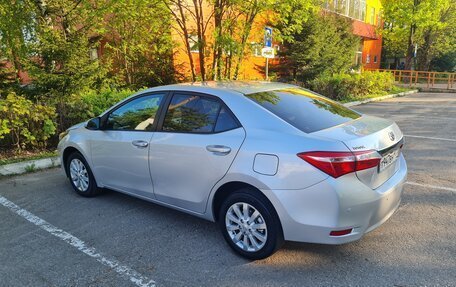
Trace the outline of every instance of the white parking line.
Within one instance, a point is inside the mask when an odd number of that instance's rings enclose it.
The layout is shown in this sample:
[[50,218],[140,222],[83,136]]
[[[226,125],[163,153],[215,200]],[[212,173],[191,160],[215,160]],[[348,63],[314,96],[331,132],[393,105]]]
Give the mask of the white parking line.
[[454,188],[445,187],[441,186],[436,186],[432,185],[422,184],[414,182],[407,181],[406,184],[417,186],[429,188],[444,190],[454,192],[452,193],[456,193],[456,189]]
[[448,141],[452,142],[456,142],[456,139],[441,138],[435,137],[418,136],[416,135],[405,135],[406,137],[417,138],[428,139],[433,140]]
[[31,223],[37,226],[67,243],[87,255],[95,259],[100,263],[114,270],[118,274],[124,277],[126,277],[137,286],[142,287],[155,287],[155,282],[127,266],[116,260],[105,257],[102,254],[98,253],[96,249],[87,245],[84,241],[57,227],[49,223],[26,210],[21,208],[1,195],[0,197],[0,204],[7,208],[11,211],[22,217]]

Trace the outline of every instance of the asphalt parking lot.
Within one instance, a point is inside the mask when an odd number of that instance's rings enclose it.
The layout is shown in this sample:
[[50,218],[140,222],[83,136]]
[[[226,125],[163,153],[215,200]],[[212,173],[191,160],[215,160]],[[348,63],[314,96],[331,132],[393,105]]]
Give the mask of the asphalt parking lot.
[[216,225],[191,216],[115,192],[108,192],[91,200],[77,196],[58,168],[17,177],[3,178],[0,182],[0,286],[279,286],[456,286],[456,94],[429,94],[421,93],[404,97],[352,107],[360,112],[394,119],[407,137],[404,152],[409,168],[408,183],[405,187],[402,203],[395,215],[383,225],[357,242],[339,246],[332,246],[287,242],[283,248],[271,257],[262,261],[250,262],[233,253],[223,239]]

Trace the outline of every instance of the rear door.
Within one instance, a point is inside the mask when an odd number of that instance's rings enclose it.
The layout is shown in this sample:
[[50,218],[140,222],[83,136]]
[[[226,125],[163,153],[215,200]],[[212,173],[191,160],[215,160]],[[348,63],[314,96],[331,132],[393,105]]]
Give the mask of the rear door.
[[175,92],[167,104],[159,129],[152,138],[149,152],[150,170],[156,198],[163,202],[199,213],[205,212],[207,198],[213,186],[225,175],[234,159],[245,137],[245,131],[227,106],[217,97],[199,94],[183,92]]

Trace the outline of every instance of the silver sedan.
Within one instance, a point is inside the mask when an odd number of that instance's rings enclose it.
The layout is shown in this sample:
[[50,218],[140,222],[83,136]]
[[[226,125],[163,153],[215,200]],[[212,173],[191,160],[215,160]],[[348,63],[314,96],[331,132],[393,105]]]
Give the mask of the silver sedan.
[[63,169],[75,191],[82,196],[91,197],[108,188],[179,210],[218,223],[227,242],[238,254],[251,259],[265,258],[275,252],[285,240],[330,244],[339,244],[357,240],[386,221],[398,208],[408,168],[401,152],[404,136],[393,121],[361,114],[313,92],[293,85],[262,82],[210,82],[163,86],[142,91],[117,104],[98,117],[70,128],[62,135],[59,148]]

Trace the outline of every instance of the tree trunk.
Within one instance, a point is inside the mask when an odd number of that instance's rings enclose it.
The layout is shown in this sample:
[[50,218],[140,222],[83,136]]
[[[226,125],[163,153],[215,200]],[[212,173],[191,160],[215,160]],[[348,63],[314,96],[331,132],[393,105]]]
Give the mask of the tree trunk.
[[424,71],[428,71],[430,66],[431,58],[431,48],[433,44],[433,36],[432,27],[425,32],[424,37],[424,41],[423,45],[420,49],[419,52],[418,65],[418,69]]
[[193,0],[194,5],[195,13],[197,28],[198,46],[199,56],[200,72],[201,76],[201,80],[204,81],[206,80],[205,59],[205,45],[206,47],[204,28],[204,17],[202,9],[202,0]]
[[[412,68],[414,55],[415,45],[414,39],[416,30],[416,23],[412,22],[414,23],[411,23],[410,28],[408,39],[408,44],[406,58],[405,66],[405,70],[411,70]],[[421,0],[414,0],[413,14],[415,14],[418,4],[419,6],[420,1]]]
[[414,38],[415,30],[416,29],[415,24],[412,24],[410,28],[410,30],[408,40],[408,44],[406,56],[405,66],[405,70],[410,70],[412,69],[413,59],[415,47],[413,39]]
[[214,6],[214,28],[216,32],[216,37],[214,42],[213,55],[212,72],[212,76],[213,80],[221,79],[222,71],[221,72],[222,64],[222,59],[223,49],[221,40],[223,33],[222,28],[223,30],[223,17],[227,4],[227,2],[223,0],[216,0]]
[[234,79],[237,80],[238,78],[240,66],[244,56],[245,45],[249,37],[252,26],[257,14],[258,14],[258,3],[256,0],[247,15],[245,24],[241,38],[241,42],[240,49],[238,52],[237,61],[234,74]]
[[192,81],[196,81],[196,77],[195,68],[192,55],[191,48],[189,42],[189,35],[187,26],[185,13],[184,13],[181,0],[178,0],[176,4],[178,6],[179,12],[180,17],[177,15],[168,7],[169,9],[172,13],[179,25],[183,33],[184,42],[190,66]]

